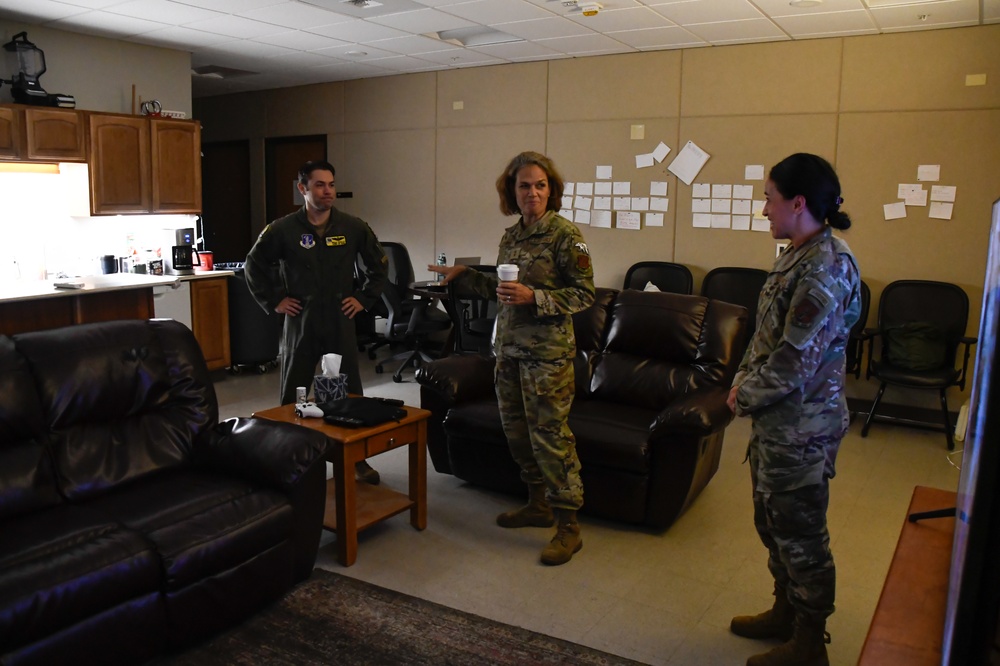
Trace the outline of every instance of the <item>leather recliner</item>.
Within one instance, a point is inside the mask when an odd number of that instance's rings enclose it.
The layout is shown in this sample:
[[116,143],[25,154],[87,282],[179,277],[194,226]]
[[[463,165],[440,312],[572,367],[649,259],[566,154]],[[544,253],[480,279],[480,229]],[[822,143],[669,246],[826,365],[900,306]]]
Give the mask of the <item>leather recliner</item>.
[[[691,295],[598,288],[594,305],[573,317],[578,350],[574,360],[576,395],[568,423],[576,437],[585,496],[583,511],[599,517],[663,529],[669,526],[700,493],[719,467],[724,430],[734,417],[725,402],[740,360],[741,341],[748,321],[745,307]],[[493,375],[494,357],[482,355],[460,355],[433,361],[417,371],[422,407],[433,412],[428,425],[428,447],[435,469],[483,487],[524,495],[525,488],[509,452],[500,421]]]
[[0,338],[0,664],[138,664],[163,651],[181,648],[243,620],[310,575],[319,545],[325,493],[325,436],[297,426],[253,419],[232,419],[219,424],[216,394],[192,331],[172,320],[107,322]]

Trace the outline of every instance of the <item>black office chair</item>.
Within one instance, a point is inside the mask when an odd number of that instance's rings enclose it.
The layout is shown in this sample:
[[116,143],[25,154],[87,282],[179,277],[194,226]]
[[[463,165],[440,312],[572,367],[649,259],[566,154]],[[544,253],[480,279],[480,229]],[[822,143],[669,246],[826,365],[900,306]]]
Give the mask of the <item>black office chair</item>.
[[657,261],[643,261],[632,265],[628,270],[626,274],[623,288],[641,290],[650,282],[661,291],[689,295],[693,293],[693,278],[689,269],[681,264]]
[[[876,414],[887,385],[916,389],[935,390],[939,392],[948,449],[954,450],[953,427],[948,409],[946,394],[948,387],[956,386],[964,390],[971,348],[978,340],[964,335],[968,321],[969,300],[964,290],[950,283],[919,280],[900,280],[889,284],[882,293],[879,305],[877,329],[870,331],[866,377],[874,376],[881,384],[861,433],[865,438],[874,419],[938,430],[943,428],[930,423]],[[961,368],[955,367],[959,344],[964,345],[964,356]],[[873,356],[874,338],[880,340],[878,357]]]
[[743,306],[748,309],[748,319],[745,336],[740,352],[744,352],[756,330],[759,296],[769,274],[767,270],[743,267],[717,267],[708,272],[702,282],[701,296]]
[[[433,334],[449,330],[453,326],[450,317],[444,312],[437,308],[435,300],[413,300],[414,305],[408,308],[404,307],[394,290],[386,288],[381,295],[388,311],[386,341],[390,344],[403,343],[408,349],[380,362],[375,367],[376,373],[381,374],[384,370],[384,365],[402,359],[392,377],[394,382],[402,382],[402,373],[409,367],[418,368],[423,363],[439,358],[441,354],[432,350],[431,341]],[[445,294],[443,286],[441,293]]]
[[[400,303],[401,317],[408,317],[416,302],[408,290],[408,285],[414,281],[414,275],[410,258],[406,247],[402,243],[394,242],[381,242],[382,246],[387,258],[388,279],[384,289],[394,291]],[[371,331],[365,331],[365,342],[369,343],[367,349],[368,358],[375,360],[376,352],[379,348],[394,343],[389,337],[375,334],[375,324],[374,319],[371,324]],[[377,318],[389,319],[389,312],[384,302],[381,298],[370,310],[370,314]],[[359,257],[357,269],[357,274],[363,274],[364,266]],[[359,330],[359,346],[363,339]],[[358,325],[367,325],[363,319]]]
[[[451,318],[454,329],[454,352],[459,353],[468,353],[489,354],[492,348],[492,340],[497,311],[497,298],[484,298],[461,286],[461,280],[448,283],[448,297],[445,302],[446,310]],[[475,265],[470,267],[480,272],[496,275],[496,267],[492,265]]]
[[867,284],[862,280],[860,284],[861,312],[858,320],[851,328],[846,348],[846,374],[854,374],[855,378],[860,378],[863,365],[864,341],[870,337],[870,333],[866,333],[866,325],[870,309],[870,290]]

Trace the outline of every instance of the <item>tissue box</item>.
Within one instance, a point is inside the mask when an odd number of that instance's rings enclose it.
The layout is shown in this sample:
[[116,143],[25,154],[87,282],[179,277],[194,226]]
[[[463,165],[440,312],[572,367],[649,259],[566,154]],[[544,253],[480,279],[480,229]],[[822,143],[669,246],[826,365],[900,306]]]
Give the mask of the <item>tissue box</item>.
[[348,397],[347,382],[347,374],[341,374],[335,377],[329,377],[322,375],[316,375],[314,378],[314,397],[317,404]]

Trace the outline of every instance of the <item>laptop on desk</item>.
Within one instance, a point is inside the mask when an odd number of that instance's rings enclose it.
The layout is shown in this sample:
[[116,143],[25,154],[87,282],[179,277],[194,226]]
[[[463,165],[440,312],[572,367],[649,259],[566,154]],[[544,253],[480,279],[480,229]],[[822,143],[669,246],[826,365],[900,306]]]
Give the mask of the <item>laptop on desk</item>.
[[454,265],[472,266],[481,264],[481,257],[476,256],[474,257],[459,257],[454,260]]

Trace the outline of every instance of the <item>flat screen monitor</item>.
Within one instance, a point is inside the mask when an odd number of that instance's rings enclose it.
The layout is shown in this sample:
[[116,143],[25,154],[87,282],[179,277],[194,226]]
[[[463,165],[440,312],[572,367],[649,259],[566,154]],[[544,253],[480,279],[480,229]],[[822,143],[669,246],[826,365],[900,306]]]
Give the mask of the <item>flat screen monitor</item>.
[[943,642],[942,665],[957,666],[1000,663],[998,625],[1000,606],[1000,361],[997,338],[1000,327],[1000,199],[993,206],[979,335],[956,508],[956,525],[952,556]]

